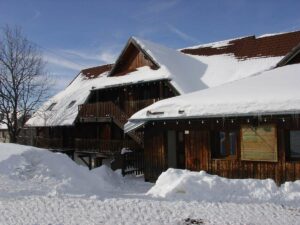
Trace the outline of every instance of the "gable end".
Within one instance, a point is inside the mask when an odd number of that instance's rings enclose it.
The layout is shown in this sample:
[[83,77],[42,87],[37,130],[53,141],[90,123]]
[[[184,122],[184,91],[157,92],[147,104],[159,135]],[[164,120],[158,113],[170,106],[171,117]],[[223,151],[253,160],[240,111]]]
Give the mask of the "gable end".
[[155,70],[159,69],[159,65],[153,60],[149,54],[140,47],[133,38],[131,38],[126,45],[111,71],[110,75],[108,76],[121,76],[131,72],[136,71],[137,68],[145,66],[149,66],[150,68]]

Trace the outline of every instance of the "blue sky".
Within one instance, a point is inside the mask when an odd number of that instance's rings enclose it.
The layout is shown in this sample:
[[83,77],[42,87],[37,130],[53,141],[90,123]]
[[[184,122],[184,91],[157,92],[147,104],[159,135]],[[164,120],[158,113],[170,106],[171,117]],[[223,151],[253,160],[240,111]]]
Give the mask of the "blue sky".
[[146,39],[174,48],[178,48],[243,36],[300,30],[300,1],[296,0],[167,0],[113,0],[107,1],[101,0],[0,0],[0,26],[7,24],[21,26],[26,36],[41,48],[48,63],[47,70],[57,78],[56,88],[61,89],[83,68],[113,62],[118,55],[128,39],[132,35]]

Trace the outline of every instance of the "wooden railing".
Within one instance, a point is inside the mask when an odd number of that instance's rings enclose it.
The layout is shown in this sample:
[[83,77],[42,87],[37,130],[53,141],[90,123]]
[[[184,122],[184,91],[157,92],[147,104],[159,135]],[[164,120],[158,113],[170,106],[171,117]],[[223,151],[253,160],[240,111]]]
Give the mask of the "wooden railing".
[[63,140],[60,138],[49,138],[41,137],[37,136],[36,139],[36,145],[37,147],[46,148],[50,148],[48,149],[53,148],[63,148]]
[[142,151],[131,151],[133,152],[128,152],[122,155],[121,157],[123,158],[122,173],[123,175],[132,174],[139,175],[144,173],[144,152]]
[[124,121],[124,124],[130,116],[136,112],[152,104],[157,100],[153,99],[149,99],[147,100],[125,101],[124,104],[124,110],[123,110],[116,104],[111,101],[104,102],[100,102],[87,104],[79,105],[79,117],[86,117],[84,118],[93,117],[105,117],[114,116],[120,121]]
[[[78,107],[79,113],[78,113],[80,121],[85,121],[87,118],[90,122],[89,118],[93,119],[102,118],[112,118],[117,125],[122,129],[124,129],[124,126],[130,116],[114,103],[110,101],[107,102],[100,102],[96,103],[79,105],[79,109]],[[129,107],[128,108],[128,112],[134,108],[138,111],[138,107],[143,107],[149,105],[153,103],[153,100],[145,100],[143,101],[129,101],[133,108]],[[135,141],[142,145],[143,143],[143,137],[133,132],[127,134],[132,137]],[[135,112],[131,112],[132,115]],[[97,120],[94,121],[97,122]]]
[[120,153],[121,149],[124,148],[134,149],[138,149],[140,147],[134,141],[130,140],[109,140],[89,139],[82,139],[76,138],[75,141],[75,150],[78,151],[87,151],[104,153],[109,154]]
[[95,118],[112,117],[119,123],[118,125],[122,126],[123,129],[123,127],[129,117],[126,113],[121,110],[117,105],[110,101],[106,102],[100,102],[96,103],[79,105],[79,118]]

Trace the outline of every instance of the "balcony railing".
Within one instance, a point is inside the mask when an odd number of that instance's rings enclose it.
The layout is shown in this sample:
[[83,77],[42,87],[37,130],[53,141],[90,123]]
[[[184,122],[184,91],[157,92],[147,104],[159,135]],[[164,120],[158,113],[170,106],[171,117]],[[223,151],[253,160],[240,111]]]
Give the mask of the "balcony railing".
[[79,105],[79,117],[83,118],[100,117],[116,117],[120,122],[122,121],[126,122],[126,121],[131,115],[140,110],[154,103],[156,99],[150,99],[148,100],[125,101],[124,103],[122,109],[115,103],[111,102],[112,101],[94,103]]
[[[106,121],[111,119],[122,129],[130,116],[137,111],[155,102],[154,98],[149,100],[133,101],[125,101],[124,110],[123,110],[116,104],[110,101],[106,102],[100,102],[88,104],[79,105],[78,112],[80,122],[95,122]],[[131,132],[127,134],[132,138],[138,143],[142,145],[143,143],[143,137],[135,132]]]
[[121,125],[124,125],[129,117],[129,116],[124,113],[117,105],[112,102],[108,101],[110,102],[100,102],[96,103],[79,105],[79,118],[99,118],[112,117],[118,121]]
[[134,141],[130,140],[109,140],[89,139],[82,139],[76,138],[75,141],[75,150],[78,151],[89,151],[103,153],[108,154],[112,154],[120,152],[122,148],[137,149],[140,147]]
[[63,148],[63,140],[60,138],[49,138],[41,137],[37,136],[36,139],[36,145],[37,147],[46,148],[50,149]]

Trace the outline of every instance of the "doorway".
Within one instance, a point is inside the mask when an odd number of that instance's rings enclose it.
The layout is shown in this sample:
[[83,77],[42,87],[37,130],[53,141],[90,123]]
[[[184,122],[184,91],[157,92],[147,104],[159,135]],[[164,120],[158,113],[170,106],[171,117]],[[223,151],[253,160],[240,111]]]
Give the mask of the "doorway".
[[169,130],[168,132],[167,130],[167,146],[168,158],[168,167],[171,168],[185,169],[185,147],[184,136],[184,132],[182,131]]

